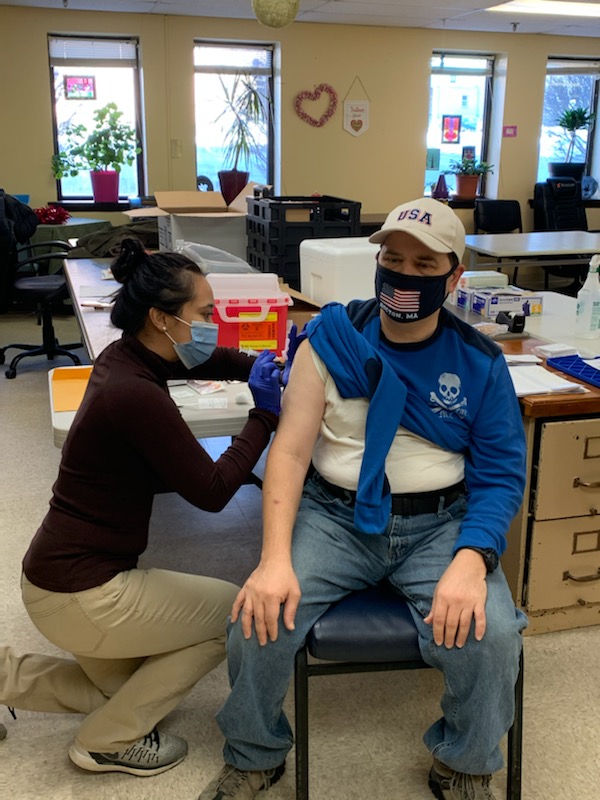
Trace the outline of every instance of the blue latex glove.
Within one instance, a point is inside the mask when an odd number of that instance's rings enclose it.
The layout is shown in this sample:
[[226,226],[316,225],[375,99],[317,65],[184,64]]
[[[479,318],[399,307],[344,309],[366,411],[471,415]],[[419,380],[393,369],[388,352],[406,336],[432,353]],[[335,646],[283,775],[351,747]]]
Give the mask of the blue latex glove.
[[280,369],[274,361],[275,353],[265,350],[258,356],[251,369],[248,381],[249,388],[253,396],[256,407],[280,415],[281,393],[279,380]]
[[288,345],[285,364],[281,377],[281,382],[283,386],[287,386],[288,380],[294,357],[299,346],[307,337],[306,330],[306,324],[298,335],[295,322],[291,327],[289,333]]

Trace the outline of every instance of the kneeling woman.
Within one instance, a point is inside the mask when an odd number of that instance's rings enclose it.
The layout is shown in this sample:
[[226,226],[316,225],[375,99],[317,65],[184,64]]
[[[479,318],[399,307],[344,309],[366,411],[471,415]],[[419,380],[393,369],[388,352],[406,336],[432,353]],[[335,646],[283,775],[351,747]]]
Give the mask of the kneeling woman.
[[[17,657],[9,647],[0,648],[0,702],[17,708],[42,711],[80,712],[87,715],[68,753],[77,766],[93,771],[120,771],[140,775],[157,774],[182,761],[188,748],[184,739],[156,731],[156,724],[179,703],[196,682],[224,659],[226,619],[238,590],[231,582],[159,569],[137,569],[137,560],[146,547],[154,493],[161,488],[177,493],[196,507],[219,512],[248,477],[277,425],[280,403],[279,372],[271,353],[263,352],[256,360],[229,348],[215,347],[217,327],[211,323],[214,294],[197,264],[180,255],[171,253],[146,254],[137,240],[126,240],[111,270],[121,284],[110,319],[124,334],[102,352],[95,364],[85,396],[67,438],[48,513],[24,557],[22,587],[24,604],[35,626],[52,643],[73,654],[75,660],[33,655]],[[167,380],[180,377],[247,380],[255,402],[245,427],[215,463],[194,437],[168,394]]]

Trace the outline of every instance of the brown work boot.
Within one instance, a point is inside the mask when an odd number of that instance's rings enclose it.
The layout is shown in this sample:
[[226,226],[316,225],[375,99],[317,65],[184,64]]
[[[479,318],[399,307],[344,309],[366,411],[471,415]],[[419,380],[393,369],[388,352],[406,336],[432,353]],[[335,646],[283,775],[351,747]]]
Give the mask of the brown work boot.
[[454,771],[435,758],[429,774],[429,786],[434,796],[439,800],[496,800],[490,788],[491,775],[473,775]]
[[285,771],[285,762],[274,769],[262,771],[241,771],[230,765],[225,764],[217,778],[210,783],[200,795],[198,800],[252,800],[259,791],[268,789],[278,781]]

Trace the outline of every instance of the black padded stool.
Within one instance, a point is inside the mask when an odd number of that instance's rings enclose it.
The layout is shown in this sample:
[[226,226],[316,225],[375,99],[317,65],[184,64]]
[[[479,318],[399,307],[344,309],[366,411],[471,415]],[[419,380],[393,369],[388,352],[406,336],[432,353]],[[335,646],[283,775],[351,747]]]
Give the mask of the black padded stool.
[[[418,643],[417,630],[405,600],[391,590],[377,586],[353,593],[332,606],[315,624],[308,636],[305,645],[296,656],[295,685],[296,800],[309,800],[309,701],[308,678],[315,675],[339,674],[357,672],[383,671],[430,668],[421,658]],[[521,763],[523,696],[523,658],[521,654],[519,675],[515,689],[515,718],[508,735],[507,800],[521,800]],[[319,663],[308,663],[308,655],[320,659]]]

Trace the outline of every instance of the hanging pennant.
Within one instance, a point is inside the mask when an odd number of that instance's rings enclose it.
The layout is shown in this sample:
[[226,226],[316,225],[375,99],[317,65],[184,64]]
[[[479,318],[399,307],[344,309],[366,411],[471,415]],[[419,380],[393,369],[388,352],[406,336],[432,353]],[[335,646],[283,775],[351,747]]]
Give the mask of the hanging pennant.
[[[343,128],[353,136],[359,136],[365,133],[369,127],[370,105],[370,99],[362,82],[356,75],[344,99]],[[366,99],[347,100],[355,83],[359,82]]]
[[369,129],[369,109],[370,103],[368,100],[352,101],[344,101],[344,119],[343,126],[345,130],[355,137],[363,134]]

